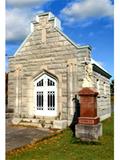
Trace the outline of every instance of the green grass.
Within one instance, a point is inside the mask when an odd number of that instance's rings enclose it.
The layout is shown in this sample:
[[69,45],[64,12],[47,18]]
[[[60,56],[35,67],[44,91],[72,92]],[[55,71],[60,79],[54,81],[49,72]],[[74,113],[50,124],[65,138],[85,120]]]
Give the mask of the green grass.
[[103,122],[103,136],[100,138],[99,143],[84,143],[72,137],[72,134],[70,130],[68,129],[61,133],[56,136],[50,138],[42,141],[30,148],[25,149],[19,152],[15,152],[12,154],[7,155],[7,160],[113,160],[114,158],[114,133],[113,118],[113,114],[112,117],[108,119]]

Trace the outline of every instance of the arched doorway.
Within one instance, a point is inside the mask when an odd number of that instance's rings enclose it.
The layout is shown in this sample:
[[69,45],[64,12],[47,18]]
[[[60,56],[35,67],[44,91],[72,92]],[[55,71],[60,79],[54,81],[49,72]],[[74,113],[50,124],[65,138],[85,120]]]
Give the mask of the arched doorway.
[[44,74],[40,76],[35,82],[35,114],[41,116],[56,116],[57,114],[57,81],[55,79],[48,75],[46,74]]

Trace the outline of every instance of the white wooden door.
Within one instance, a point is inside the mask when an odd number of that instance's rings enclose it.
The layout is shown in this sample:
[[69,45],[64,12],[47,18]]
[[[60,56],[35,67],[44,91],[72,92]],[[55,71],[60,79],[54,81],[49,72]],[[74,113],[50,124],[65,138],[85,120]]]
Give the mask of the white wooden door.
[[46,74],[45,74],[40,77],[40,78],[35,81],[35,106],[36,110],[35,108],[36,115],[45,116],[56,116],[57,114],[57,84],[56,80]]

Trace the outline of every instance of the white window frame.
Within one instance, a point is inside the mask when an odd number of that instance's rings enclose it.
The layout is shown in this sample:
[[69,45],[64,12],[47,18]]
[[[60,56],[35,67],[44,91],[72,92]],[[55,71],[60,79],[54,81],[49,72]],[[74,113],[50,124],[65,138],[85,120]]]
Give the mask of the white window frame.
[[[46,74],[41,75],[34,83],[35,87],[35,115],[44,116],[56,116],[57,114],[57,81],[53,78],[50,76]],[[48,110],[48,102],[47,98],[49,90],[50,91],[51,91],[55,92],[55,104],[54,108],[56,109],[53,110]],[[43,110],[37,110],[37,92],[43,92]],[[48,77],[51,81],[53,81],[55,85],[53,86],[49,86],[47,85],[47,81]],[[37,86],[37,83],[41,80],[43,79],[43,86]]]

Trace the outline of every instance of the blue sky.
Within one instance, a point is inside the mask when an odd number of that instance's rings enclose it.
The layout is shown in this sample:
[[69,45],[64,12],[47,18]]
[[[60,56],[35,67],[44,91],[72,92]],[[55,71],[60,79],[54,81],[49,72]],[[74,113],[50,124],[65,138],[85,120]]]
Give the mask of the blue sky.
[[[114,25],[113,12],[113,1],[109,0],[25,0],[27,1],[21,0],[22,1],[14,0],[7,0],[6,11],[6,53],[7,56],[13,55],[22,42],[30,31],[30,21],[34,19],[35,15],[39,13],[44,12],[50,11],[61,20],[63,32],[69,37],[76,43],[80,45],[86,45],[88,44],[92,46],[92,57],[100,64],[114,77],[114,40],[114,28],[113,23]],[[7,62],[6,67],[7,69]]]

